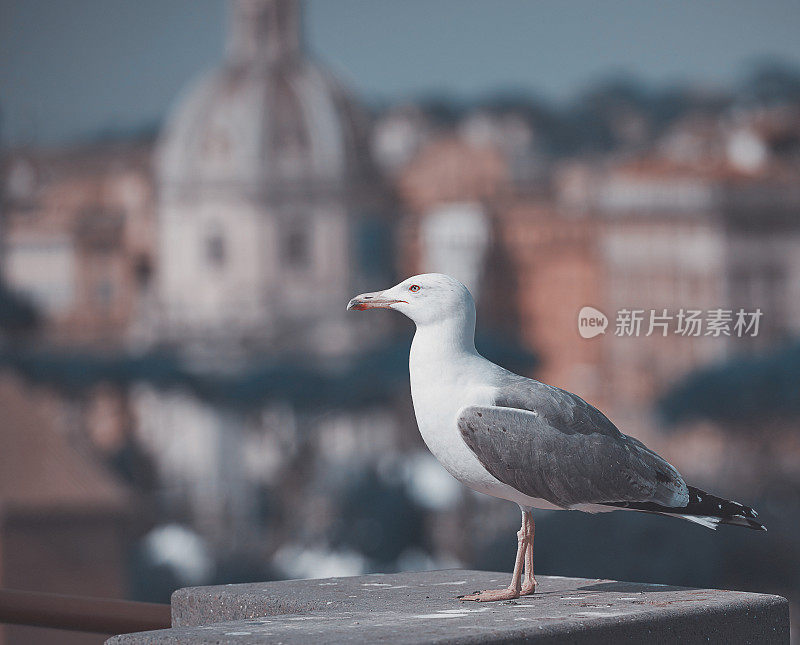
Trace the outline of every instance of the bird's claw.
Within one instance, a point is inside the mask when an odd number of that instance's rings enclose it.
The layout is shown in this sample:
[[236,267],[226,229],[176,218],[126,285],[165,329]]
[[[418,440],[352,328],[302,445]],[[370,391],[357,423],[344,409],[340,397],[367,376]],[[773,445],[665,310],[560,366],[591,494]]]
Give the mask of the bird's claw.
[[487,590],[471,594],[457,597],[459,600],[466,601],[487,602],[509,600],[517,599],[520,595],[520,591],[512,588],[504,588],[506,589],[494,590]]

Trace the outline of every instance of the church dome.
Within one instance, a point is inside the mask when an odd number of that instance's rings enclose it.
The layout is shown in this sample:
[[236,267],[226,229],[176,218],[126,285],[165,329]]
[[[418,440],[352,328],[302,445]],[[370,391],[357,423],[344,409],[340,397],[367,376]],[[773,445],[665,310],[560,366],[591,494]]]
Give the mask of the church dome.
[[265,200],[296,190],[306,193],[349,186],[364,180],[368,170],[366,148],[367,121],[348,94],[329,73],[303,56],[300,42],[300,12],[298,0],[233,0],[231,25],[225,62],[220,68],[209,73],[188,89],[165,128],[158,154],[159,176],[164,190],[188,191],[234,184],[244,191],[258,191]]

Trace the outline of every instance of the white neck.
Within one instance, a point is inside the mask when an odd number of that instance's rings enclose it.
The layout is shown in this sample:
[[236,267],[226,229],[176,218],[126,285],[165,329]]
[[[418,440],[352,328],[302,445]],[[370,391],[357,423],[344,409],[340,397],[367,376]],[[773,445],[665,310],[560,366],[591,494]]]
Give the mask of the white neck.
[[475,329],[475,313],[474,309],[462,316],[453,317],[440,321],[418,325],[411,347],[410,356],[410,367],[411,371],[430,365],[436,365],[438,370],[444,369],[448,366],[458,366],[460,362],[456,359],[478,356],[474,343]]

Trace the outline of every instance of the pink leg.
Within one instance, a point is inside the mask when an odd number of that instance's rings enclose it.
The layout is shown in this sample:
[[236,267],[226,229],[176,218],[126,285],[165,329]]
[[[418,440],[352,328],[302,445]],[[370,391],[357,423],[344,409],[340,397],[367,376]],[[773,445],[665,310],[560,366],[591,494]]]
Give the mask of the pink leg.
[[508,600],[518,598],[521,591],[521,580],[523,568],[525,565],[525,557],[527,550],[528,539],[527,514],[523,508],[522,515],[522,525],[518,534],[518,547],[511,584],[507,588],[498,590],[488,590],[459,597],[460,600],[482,602]]
[[534,575],[533,564],[533,547],[535,526],[531,511],[527,511],[527,544],[525,556],[525,562],[524,579],[521,588],[520,595],[529,595],[535,592],[536,582]]

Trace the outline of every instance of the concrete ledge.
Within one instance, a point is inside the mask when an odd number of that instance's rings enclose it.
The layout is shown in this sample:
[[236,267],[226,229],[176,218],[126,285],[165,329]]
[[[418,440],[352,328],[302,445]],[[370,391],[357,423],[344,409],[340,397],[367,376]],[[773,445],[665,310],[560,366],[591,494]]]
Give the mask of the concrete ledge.
[[789,643],[788,602],[780,596],[598,580],[541,576],[536,594],[506,603],[464,603],[455,596],[507,584],[509,574],[454,570],[443,571],[191,588],[176,591],[172,599],[173,629],[116,636],[107,642],[114,645],[149,645],[285,643],[362,643],[379,641],[397,643],[611,643]]

